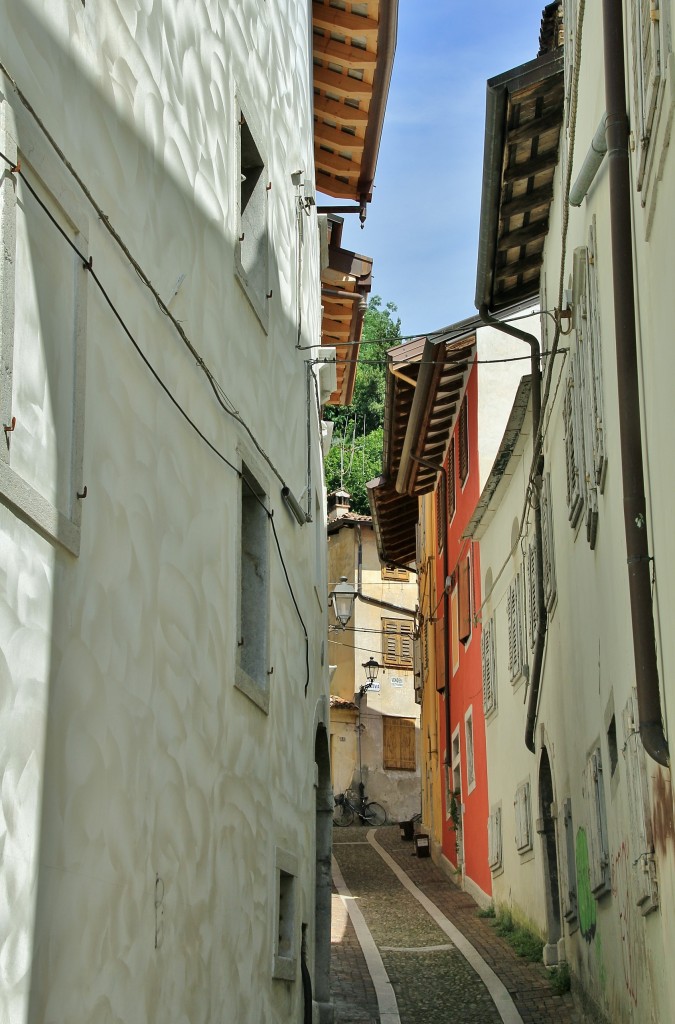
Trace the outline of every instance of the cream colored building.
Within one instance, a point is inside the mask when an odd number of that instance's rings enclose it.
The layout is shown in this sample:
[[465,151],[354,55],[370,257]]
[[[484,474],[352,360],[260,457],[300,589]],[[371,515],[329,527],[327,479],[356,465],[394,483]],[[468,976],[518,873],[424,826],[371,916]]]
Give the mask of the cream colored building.
[[[675,856],[670,762],[675,644],[672,628],[675,555],[671,517],[675,489],[669,425],[672,409],[670,330],[675,317],[675,295],[671,283],[675,165],[671,146],[673,53],[671,5],[627,2],[623,5],[568,3],[547,9],[550,29],[539,59],[489,82],[477,306],[508,321],[515,302],[540,293],[542,309],[559,312],[542,316],[543,380],[535,370],[521,385],[502,446],[469,532],[481,545],[484,698],[490,798],[490,855],[495,903],[541,932],[546,962],[568,961],[573,981],[612,1024],[651,1024],[672,1019],[675,991],[670,962],[675,930]],[[533,438],[539,423],[543,460],[533,460]],[[537,408],[540,382],[543,414]]]
[[[328,757],[327,592],[320,407],[337,386],[334,368],[321,366],[321,251],[314,187],[364,206],[370,196],[395,38],[396,4],[371,0],[357,12],[296,0],[92,4],[61,0],[1,1],[0,102],[0,340],[2,346],[0,492],[0,777],[2,782],[0,938],[0,1019],[8,1024],[49,1021],[288,1023],[313,1009],[315,1020],[329,1020],[331,794]],[[337,158],[328,111],[356,134],[354,153]],[[355,41],[367,65],[358,81],[345,70],[354,67]],[[348,274],[339,301],[355,310]],[[354,115],[353,89],[369,91]]]
[[[328,516],[328,561],[329,589],[344,576],[359,591],[347,630],[329,626],[329,658],[332,665],[330,731],[331,773],[335,793],[351,789],[356,796],[362,779],[367,797],[383,805],[391,822],[407,820],[421,811],[421,793],[419,736],[420,708],[417,699],[419,680],[415,678],[413,655],[417,586],[414,573],[380,564],[370,517],[350,513],[342,503],[335,518]],[[363,664],[372,658],[381,665],[374,686],[363,690],[367,680]]]

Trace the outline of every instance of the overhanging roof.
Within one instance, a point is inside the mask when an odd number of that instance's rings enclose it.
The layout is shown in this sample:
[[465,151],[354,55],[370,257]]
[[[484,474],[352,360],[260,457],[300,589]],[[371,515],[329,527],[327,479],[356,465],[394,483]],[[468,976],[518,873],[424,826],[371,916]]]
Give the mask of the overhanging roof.
[[396,44],[398,0],[313,0],[312,7],[314,68],[313,73],[315,129],[314,139],[317,188],[326,195],[365,203],[371,199],[384,116]]
[[349,406],[353,397],[358,355],[368,296],[371,290],[372,270],[372,258],[341,248],[343,218],[331,214],[327,219],[327,250],[326,261],[321,273],[322,305],[321,345],[336,348],[336,366],[337,386],[327,404]]
[[383,465],[382,476],[368,483],[368,494],[380,558],[387,564],[410,564],[416,557],[416,530],[419,497],[434,490],[440,468],[444,462],[475,355],[476,329],[481,323],[477,318],[470,318],[430,337],[423,337],[390,350],[385,407]]
[[[488,81],[487,90],[483,177],[476,296],[476,308],[499,312],[538,295],[544,244],[549,225],[549,213],[553,195],[553,178],[558,159],[559,140],[564,104],[563,61],[562,48],[558,46],[529,62]],[[546,25],[553,21],[559,5],[551,3],[545,12]],[[557,41],[557,31],[551,35]]]

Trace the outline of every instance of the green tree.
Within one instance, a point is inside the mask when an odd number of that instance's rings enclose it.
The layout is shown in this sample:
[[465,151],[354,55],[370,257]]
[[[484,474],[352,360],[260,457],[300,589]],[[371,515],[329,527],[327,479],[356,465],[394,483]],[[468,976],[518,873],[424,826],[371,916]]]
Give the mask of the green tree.
[[395,346],[401,339],[401,321],[396,315],[397,307],[392,301],[385,304],[379,296],[372,296],[365,316],[352,404],[348,407],[329,407],[324,410],[325,418],[334,421],[333,445],[325,461],[326,484],[329,492],[342,485],[351,494],[351,509],[361,514],[370,514],[365,483],[381,473],[384,409],[386,386],[386,366],[387,350]]
[[325,460],[325,471],[328,493],[339,488],[341,483],[351,496],[351,510],[364,515],[370,514],[366,485],[368,481],[380,475],[382,458],[383,429],[379,427],[368,434],[354,438],[352,433],[345,444],[340,443],[342,439],[333,444]]
[[335,437],[344,436],[348,422],[359,421],[359,433],[369,433],[383,424],[386,380],[386,351],[401,340],[400,319],[395,316],[397,308],[393,301],[384,305],[380,296],[373,296],[370,301],[364,319],[361,345],[358,351],[359,364],[357,370],[352,404],[348,407],[329,407],[324,411],[325,418],[335,422]]

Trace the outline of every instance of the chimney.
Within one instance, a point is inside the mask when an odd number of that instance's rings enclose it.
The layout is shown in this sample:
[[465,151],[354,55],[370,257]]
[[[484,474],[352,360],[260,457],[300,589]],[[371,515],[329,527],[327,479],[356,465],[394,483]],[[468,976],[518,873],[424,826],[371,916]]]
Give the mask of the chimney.
[[327,498],[327,509],[328,521],[333,521],[342,517],[350,511],[350,493],[340,487],[339,489],[329,494]]

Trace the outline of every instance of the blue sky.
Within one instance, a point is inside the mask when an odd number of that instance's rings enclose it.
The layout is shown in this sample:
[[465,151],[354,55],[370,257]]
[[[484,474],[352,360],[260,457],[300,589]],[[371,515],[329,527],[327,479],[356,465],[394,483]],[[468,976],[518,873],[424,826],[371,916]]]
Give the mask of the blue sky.
[[356,216],[346,216],[342,245],[373,257],[373,293],[397,304],[404,334],[425,333],[473,314],[485,119],[485,86],[487,79],[536,57],[543,0],[482,0],[481,4],[457,0],[399,0],[398,42],[378,163],[374,196],[363,232]]

